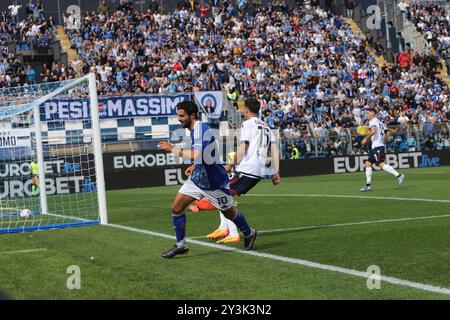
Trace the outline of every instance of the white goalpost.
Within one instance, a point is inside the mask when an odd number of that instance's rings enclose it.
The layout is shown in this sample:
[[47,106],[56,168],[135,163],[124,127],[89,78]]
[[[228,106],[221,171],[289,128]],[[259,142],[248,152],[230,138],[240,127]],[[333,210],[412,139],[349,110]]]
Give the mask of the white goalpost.
[[81,78],[73,80],[12,88],[0,88],[0,234],[61,228],[108,223],[98,103],[95,74],[91,73]]

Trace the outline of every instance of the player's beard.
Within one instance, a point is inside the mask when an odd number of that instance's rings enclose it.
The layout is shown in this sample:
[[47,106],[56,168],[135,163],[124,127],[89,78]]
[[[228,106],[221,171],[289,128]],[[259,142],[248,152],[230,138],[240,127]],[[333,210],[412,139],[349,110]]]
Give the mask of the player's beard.
[[186,129],[190,129],[191,128],[192,120],[190,119],[184,122],[181,122],[181,126]]

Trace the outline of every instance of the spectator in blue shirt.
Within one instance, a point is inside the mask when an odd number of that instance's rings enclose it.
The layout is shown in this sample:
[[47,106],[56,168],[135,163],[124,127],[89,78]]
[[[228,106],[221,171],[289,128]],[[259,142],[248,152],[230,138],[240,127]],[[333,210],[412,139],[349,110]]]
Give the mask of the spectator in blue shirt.
[[34,84],[36,79],[36,71],[35,69],[30,66],[32,65],[28,65],[27,69],[27,73],[28,79],[30,84]]
[[275,115],[274,117],[273,112],[269,112],[269,116],[266,117],[266,122],[269,126],[269,127],[273,129],[276,128],[275,121]]
[[407,136],[406,143],[408,147],[408,151],[416,151],[416,146],[417,146],[415,137],[410,133],[408,133]]

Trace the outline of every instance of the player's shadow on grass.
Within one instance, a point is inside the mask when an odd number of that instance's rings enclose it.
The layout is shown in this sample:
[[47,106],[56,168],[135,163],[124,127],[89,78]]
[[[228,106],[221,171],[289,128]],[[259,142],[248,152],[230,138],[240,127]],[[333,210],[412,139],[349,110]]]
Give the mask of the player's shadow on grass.
[[418,186],[416,185],[405,185],[401,187],[396,186],[398,187],[392,187],[386,188],[389,190],[402,192],[401,191],[409,190],[413,190],[417,189]]
[[[198,257],[202,257],[211,256],[222,254],[225,252],[223,251],[215,250],[210,252],[204,253],[199,253],[192,249],[192,246],[190,246],[190,250],[188,254],[180,255],[175,258],[176,260],[183,259],[190,259]],[[225,251],[226,254],[229,251]]]
[[[194,257],[204,257],[217,255],[221,255],[225,253],[231,253],[229,254],[237,253],[239,252],[233,251],[220,250],[215,249],[209,252],[203,253],[195,253],[192,249],[192,245],[188,254],[182,255],[177,256],[176,259],[185,259],[191,257],[191,259]],[[272,249],[278,247],[284,247],[289,243],[286,241],[276,241],[278,242],[273,242],[260,244],[256,241],[254,249],[256,251],[268,249]],[[232,247],[245,252],[246,252],[242,247],[238,246],[234,246]]]
[[278,247],[285,247],[289,244],[288,243],[287,241],[279,241],[277,242],[271,242],[260,244],[259,245],[256,241],[255,243],[254,250],[257,251],[267,249],[272,249]]

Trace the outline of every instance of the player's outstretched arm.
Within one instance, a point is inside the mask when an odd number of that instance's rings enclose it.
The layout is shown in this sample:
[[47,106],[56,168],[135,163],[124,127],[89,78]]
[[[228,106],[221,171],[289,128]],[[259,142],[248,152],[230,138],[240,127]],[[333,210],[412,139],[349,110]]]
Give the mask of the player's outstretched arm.
[[193,161],[200,157],[201,155],[201,151],[197,150],[181,149],[177,148],[168,142],[167,141],[163,141],[158,144],[159,148],[164,151],[172,153],[184,159],[187,159]]
[[274,143],[272,143],[271,146],[272,163],[273,165],[275,174],[272,177],[272,179],[273,185],[277,185],[281,182],[281,178],[279,173],[279,169],[280,155],[278,145],[277,145]]
[[228,163],[224,165],[224,167],[228,174],[229,173],[232,171],[232,170],[234,166],[234,164],[230,163]]
[[193,164],[189,166],[185,171],[185,175],[189,177],[190,176],[192,175],[195,169],[195,164]]

